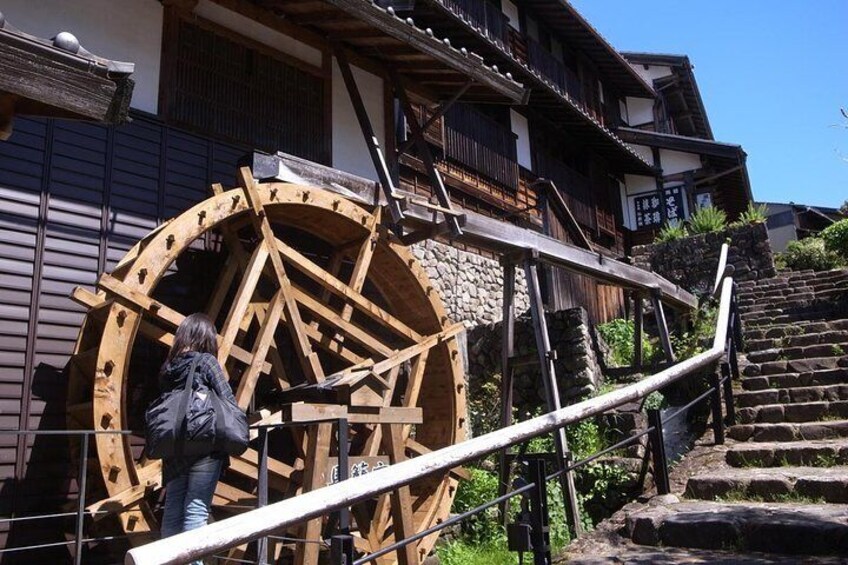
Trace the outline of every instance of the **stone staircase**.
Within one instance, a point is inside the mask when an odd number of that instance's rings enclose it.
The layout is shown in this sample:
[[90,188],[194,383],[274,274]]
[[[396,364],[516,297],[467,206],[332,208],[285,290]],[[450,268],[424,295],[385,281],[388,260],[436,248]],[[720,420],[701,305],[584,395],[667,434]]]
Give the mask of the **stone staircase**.
[[570,563],[683,563],[706,562],[749,563],[848,563],[848,270],[783,274],[771,279],[739,284],[739,303],[743,323],[746,353],[740,356],[741,381],[734,384],[737,424],[727,429],[727,444],[716,447],[708,436],[672,473],[672,495],[654,497],[649,503],[636,503],[624,509],[615,533],[625,533],[626,541],[614,550],[598,549],[592,558],[581,548],[578,557],[572,549]]

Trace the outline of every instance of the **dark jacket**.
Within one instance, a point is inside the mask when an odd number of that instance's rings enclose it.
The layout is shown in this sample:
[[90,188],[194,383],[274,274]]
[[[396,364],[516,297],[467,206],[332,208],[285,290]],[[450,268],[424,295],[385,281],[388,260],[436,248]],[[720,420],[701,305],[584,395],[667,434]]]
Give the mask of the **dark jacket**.
[[[162,370],[159,377],[159,385],[161,393],[184,388],[193,361],[197,358],[198,362],[195,371],[193,390],[197,390],[201,384],[212,390],[222,399],[228,398],[235,402],[232,391],[215,356],[208,353],[187,352],[178,355],[168,364]],[[167,485],[168,482],[184,473],[198,460],[203,457],[171,457],[163,459],[163,484]],[[219,458],[227,462],[228,456],[224,453],[214,452],[208,457]]]

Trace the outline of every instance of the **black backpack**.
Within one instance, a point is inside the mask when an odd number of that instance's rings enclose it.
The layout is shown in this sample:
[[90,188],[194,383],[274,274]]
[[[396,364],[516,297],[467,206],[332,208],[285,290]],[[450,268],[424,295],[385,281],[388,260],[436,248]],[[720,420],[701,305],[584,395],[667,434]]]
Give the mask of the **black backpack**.
[[222,399],[199,378],[194,388],[196,368],[199,360],[200,355],[192,361],[184,388],[164,392],[145,412],[146,436],[146,451],[149,458],[154,459],[177,456],[202,456],[217,450],[232,455],[239,455],[247,449],[249,440],[247,419],[245,413],[229,399]]

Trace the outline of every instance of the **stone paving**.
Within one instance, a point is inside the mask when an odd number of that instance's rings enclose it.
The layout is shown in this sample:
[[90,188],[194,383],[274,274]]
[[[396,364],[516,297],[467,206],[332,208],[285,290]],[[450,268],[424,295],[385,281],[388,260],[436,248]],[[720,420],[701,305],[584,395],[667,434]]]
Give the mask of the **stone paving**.
[[736,384],[737,425],[728,428],[726,445],[714,445],[710,433],[671,471],[672,494],[652,497],[650,492],[603,523],[594,532],[571,545],[558,562],[588,563],[848,563],[848,270],[781,274],[774,278],[739,284],[739,301],[745,336],[745,354],[740,356],[741,379]]

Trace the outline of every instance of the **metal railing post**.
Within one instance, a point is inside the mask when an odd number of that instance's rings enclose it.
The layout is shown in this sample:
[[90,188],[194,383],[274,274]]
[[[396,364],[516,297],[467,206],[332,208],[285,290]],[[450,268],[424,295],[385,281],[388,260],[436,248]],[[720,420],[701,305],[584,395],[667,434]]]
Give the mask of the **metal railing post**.
[[725,440],[724,433],[724,424],[722,412],[721,385],[721,381],[716,371],[712,370],[710,376],[710,385],[712,389],[712,393],[710,396],[714,435],[715,443],[719,445],[724,444]]
[[[267,505],[268,501],[268,428],[262,425],[259,429],[259,467],[257,491],[257,507],[261,508]],[[268,553],[268,538],[263,536],[257,542],[257,561],[259,565],[266,565]]]
[[75,565],[81,565],[82,561],[83,532],[84,526],[85,502],[85,496],[87,480],[87,472],[89,433],[85,432],[81,434],[81,446],[80,459],[78,473],[78,489],[79,487],[76,521],[74,560]]
[[657,489],[658,494],[664,495],[670,493],[670,487],[667,458],[666,457],[661,412],[657,409],[647,409],[649,432],[649,446],[651,451],[654,473],[654,479]]
[[527,461],[528,465],[528,481],[535,486],[530,492],[531,530],[531,538],[534,557],[534,565],[548,565],[552,564],[550,538],[549,513],[547,491],[547,475],[545,458],[529,456]]
[[731,369],[729,363],[721,363],[721,371],[724,394],[726,425],[731,426],[736,424],[734,397],[732,387]]
[[[339,530],[337,534],[332,536],[330,542],[330,561],[332,565],[352,565],[354,561],[354,547],[353,538],[350,534],[350,513],[347,507],[339,508],[338,515]],[[338,478],[340,482],[348,479],[349,471],[349,459],[348,455],[349,445],[348,422],[347,418],[338,418],[338,463],[339,473]]]

